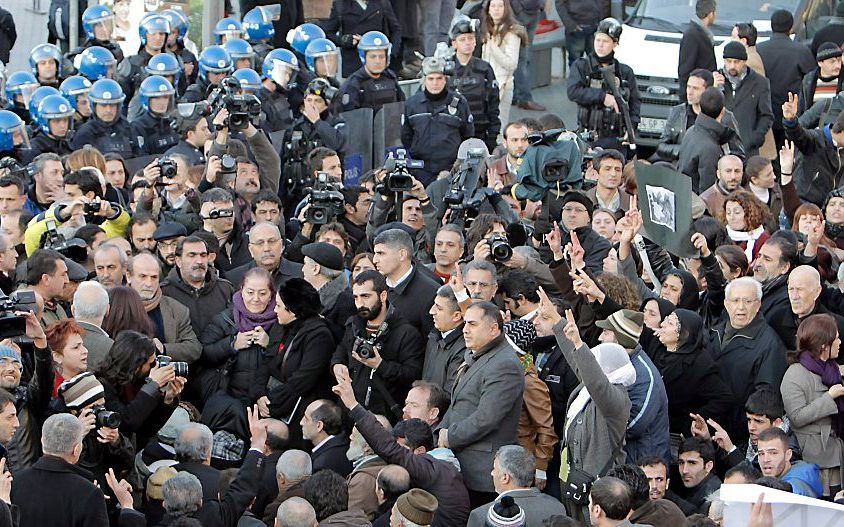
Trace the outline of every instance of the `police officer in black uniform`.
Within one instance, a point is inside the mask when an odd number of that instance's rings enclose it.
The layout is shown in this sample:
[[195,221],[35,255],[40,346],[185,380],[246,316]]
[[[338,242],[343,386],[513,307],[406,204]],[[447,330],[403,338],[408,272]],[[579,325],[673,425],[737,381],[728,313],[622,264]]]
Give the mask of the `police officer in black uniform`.
[[302,139],[315,145],[329,148],[342,156],[345,148],[344,121],[334,113],[332,104],[338,95],[338,90],[332,86],[326,79],[316,78],[310,82],[307,88],[301,117],[296,120],[287,136],[291,136],[296,131],[302,132]]
[[101,79],[95,82],[88,93],[88,97],[92,108],[92,117],[77,130],[70,142],[71,147],[76,150],[81,148],[88,144],[96,148],[103,154],[116,153],[127,159],[140,156],[140,150],[131,126],[121,112],[121,108],[126,98],[120,86],[114,79]]
[[145,76],[144,68],[152,57],[160,53],[166,52],[166,43],[170,28],[169,20],[164,16],[157,14],[149,15],[140,22],[139,30],[141,45],[137,54],[129,57],[120,62],[115,73],[115,78],[120,84],[126,97],[130,100]]
[[[327,37],[341,48],[342,66],[342,77],[349,77],[355,72],[358,59],[356,47],[360,37],[370,31],[378,31],[384,33],[391,42],[400,43],[402,38],[402,29],[394,12],[391,3],[387,0],[370,0],[366,2],[359,2],[355,0],[334,0],[329,18],[321,24]],[[400,44],[392,52],[391,63],[400,64]]]
[[45,152],[51,152],[61,155],[70,154],[73,150],[67,141],[72,135],[72,122],[74,110],[69,101],[61,95],[49,95],[39,104],[39,116],[34,124],[37,126],[35,135],[31,138],[29,156],[33,159],[38,155]]
[[266,57],[263,64],[261,73],[262,81],[262,86],[257,95],[262,103],[262,109],[266,116],[266,123],[271,133],[289,129],[293,122],[293,115],[289,93],[289,87],[299,68],[298,61],[290,50],[279,48],[271,51]]
[[376,111],[386,104],[406,100],[399,86],[396,76],[392,71],[387,69],[392,45],[383,33],[376,31],[370,31],[361,37],[357,47],[359,58],[364,65],[352,74],[345,82],[341,88],[341,111],[347,111],[359,108],[371,108]]
[[140,101],[142,111],[141,116],[131,122],[139,146],[143,155],[161,154],[179,143],[179,136],[173,127],[174,119],[169,116],[173,109],[176,91],[172,84],[162,76],[154,75],[146,78],[139,87]]
[[474,119],[475,137],[484,141],[489,151],[493,151],[497,145],[497,139],[501,129],[499,114],[499,89],[493,69],[489,63],[473,55],[476,47],[476,28],[477,22],[464,15],[458,18],[452,25],[450,35],[455,52],[454,71],[450,78],[449,86],[462,95],[467,101]]
[[206,99],[225,77],[234,71],[234,66],[233,61],[227,51],[222,46],[216,45],[205,47],[200,54],[198,62],[199,73],[196,82],[187,87],[181,102],[188,102],[195,103]]
[[460,144],[466,139],[473,137],[474,131],[473,118],[466,100],[462,95],[447,87],[448,78],[445,74],[445,61],[438,57],[429,57],[423,60],[423,88],[407,100],[402,121],[402,143],[407,148],[411,158],[424,161],[424,168],[416,170],[416,178],[425,185],[436,179],[439,171],[450,170],[456,158]]
[[630,118],[634,127],[639,126],[641,105],[635,76],[632,69],[614,58],[614,50],[618,45],[623,26],[614,18],[606,18],[600,22],[594,36],[593,52],[576,60],[572,65],[567,88],[568,98],[578,105],[578,123],[581,129],[596,132],[597,138],[593,145],[627,151],[621,142],[626,134],[623,115],[609,85],[604,82],[601,73],[602,68],[611,68],[616,82],[620,82],[620,90],[629,107]]

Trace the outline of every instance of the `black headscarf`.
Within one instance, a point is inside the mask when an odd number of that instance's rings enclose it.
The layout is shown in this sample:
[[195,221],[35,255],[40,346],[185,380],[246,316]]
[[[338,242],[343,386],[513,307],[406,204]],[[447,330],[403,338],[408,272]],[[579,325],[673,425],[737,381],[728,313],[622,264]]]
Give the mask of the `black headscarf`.
[[668,315],[675,311],[676,307],[673,303],[665,299],[658,297],[653,297],[655,298],[650,298],[643,301],[640,307],[640,311],[643,311],[646,304],[651,301],[656,301],[660,315],[660,321],[664,320]]
[[687,309],[677,308],[674,312],[680,322],[680,326],[678,348],[675,353],[693,353],[699,351],[703,345],[703,319],[695,312]]
[[691,273],[682,269],[674,268],[669,272],[667,276],[676,276],[681,280],[682,288],[680,293],[679,304],[677,307],[695,311],[699,308],[700,299],[698,285],[697,281]]

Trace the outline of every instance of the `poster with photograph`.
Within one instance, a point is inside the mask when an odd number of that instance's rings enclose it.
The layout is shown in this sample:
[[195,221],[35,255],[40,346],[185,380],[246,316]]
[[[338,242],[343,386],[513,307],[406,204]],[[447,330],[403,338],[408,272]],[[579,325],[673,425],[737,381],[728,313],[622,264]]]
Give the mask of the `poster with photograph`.
[[663,247],[671,253],[680,257],[694,257],[697,253],[690,240],[692,232],[691,199],[691,178],[668,167],[636,162],[635,167],[638,190],[638,200],[644,224],[643,236]]

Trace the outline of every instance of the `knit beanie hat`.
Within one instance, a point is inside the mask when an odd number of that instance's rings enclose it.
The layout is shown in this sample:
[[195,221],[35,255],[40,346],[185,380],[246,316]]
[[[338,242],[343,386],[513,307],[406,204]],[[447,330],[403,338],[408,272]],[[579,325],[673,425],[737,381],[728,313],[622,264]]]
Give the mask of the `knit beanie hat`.
[[84,372],[62,383],[59,387],[58,392],[64,400],[65,404],[69,409],[74,410],[84,408],[99,399],[104,397],[104,388],[98,379],[90,372]]
[[726,44],[723,53],[723,59],[729,59],[746,60],[748,59],[747,52],[745,46],[741,42],[735,41],[731,41]]
[[425,490],[414,488],[398,497],[396,505],[399,512],[405,519],[416,524],[426,526],[431,524],[438,505],[438,499]]
[[489,508],[485,524],[488,527],[526,527],[526,522],[525,513],[519,505],[515,503],[514,499],[510,496],[505,495],[498,500]]
[[7,358],[5,359],[10,359],[19,363],[21,363],[21,359],[20,354],[17,350],[8,346],[0,346],[0,359]]
[[784,33],[788,34],[791,30],[794,24],[794,19],[792,13],[786,9],[782,9],[774,12],[771,17],[771,28],[774,33]]
[[825,42],[819,46],[816,55],[816,60],[820,62],[828,59],[842,56],[842,52],[841,48],[832,42]]

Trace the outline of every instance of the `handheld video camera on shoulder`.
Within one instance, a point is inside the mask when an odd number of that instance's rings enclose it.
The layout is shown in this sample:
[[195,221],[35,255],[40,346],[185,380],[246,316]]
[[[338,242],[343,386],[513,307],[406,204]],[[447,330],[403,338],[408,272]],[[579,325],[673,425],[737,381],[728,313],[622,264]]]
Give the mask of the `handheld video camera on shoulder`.
[[409,169],[419,169],[424,168],[424,162],[421,160],[413,160],[408,158],[406,150],[400,148],[395,151],[395,155],[391,153],[387,159],[384,166],[387,174],[384,180],[385,187],[388,192],[394,193],[409,192],[413,187],[413,180],[411,175]]
[[305,216],[307,221],[313,225],[321,225],[329,223],[342,213],[344,209],[345,200],[339,184],[334,182],[326,172],[318,172],[316,181],[308,196],[307,201],[310,206],[306,212]]
[[158,355],[155,360],[157,368],[169,365],[173,366],[175,375],[179,377],[187,377],[189,372],[189,366],[187,362],[179,361],[174,361],[171,356],[163,355]]
[[9,171],[9,175],[14,176],[20,179],[25,183],[29,183],[34,173],[33,169],[31,165],[21,165],[16,159],[9,157],[0,158],[0,170],[5,169]]
[[36,305],[35,293],[31,291],[17,291],[9,295],[0,299],[0,339],[11,338],[18,337],[25,334],[26,324],[26,318],[14,313]]
[[227,77],[220,82],[219,88],[215,89],[209,97],[209,103],[218,111],[224,107],[229,114],[223,126],[232,131],[242,130],[246,129],[252,120],[261,114],[262,105],[260,99],[253,94],[243,94],[239,93],[241,89],[238,80],[232,77]]
[[86,242],[78,238],[72,238],[67,241],[62,234],[58,232],[56,222],[52,219],[46,220],[47,231],[43,234],[41,246],[46,249],[50,249],[54,250],[78,263],[85,263],[88,258],[88,248]]
[[96,405],[91,408],[91,410],[95,416],[96,427],[100,428],[104,427],[114,429],[119,428],[122,422],[122,418],[117,412],[109,411],[102,405]]

